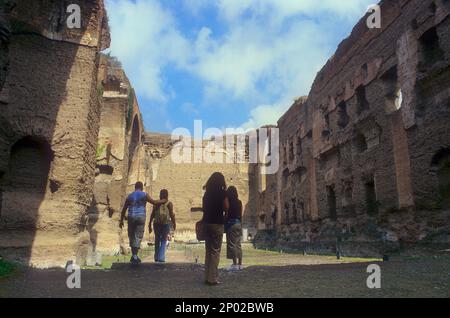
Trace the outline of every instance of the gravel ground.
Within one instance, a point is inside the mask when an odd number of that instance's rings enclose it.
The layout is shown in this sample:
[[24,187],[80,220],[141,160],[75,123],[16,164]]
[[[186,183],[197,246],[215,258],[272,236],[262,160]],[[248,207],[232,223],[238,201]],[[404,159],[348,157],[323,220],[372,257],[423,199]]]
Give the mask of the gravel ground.
[[184,298],[189,297],[201,298],[208,297],[216,298],[245,297],[293,298],[302,297],[430,297],[450,298],[450,258],[446,256],[434,257],[405,258],[379,264],[382,270],[382,288],[378,290],[369,290],[366,285],[368,263],[277,266],[253,266],[237,273],[220,272],[223,285],[216,287],[203,286],[203,267],[199,265],[185,263],[159,264],[145,263],[138,267],[133,267],[127,264],[116,264],[109,270],[83,270],[81,275],[82,287],[77,290],[69,290],[66,286],[67,273],[60,269],[43,270],[20,268],[11,277],[0,279],[0,297],[87,297],[91,298],[110,297]]

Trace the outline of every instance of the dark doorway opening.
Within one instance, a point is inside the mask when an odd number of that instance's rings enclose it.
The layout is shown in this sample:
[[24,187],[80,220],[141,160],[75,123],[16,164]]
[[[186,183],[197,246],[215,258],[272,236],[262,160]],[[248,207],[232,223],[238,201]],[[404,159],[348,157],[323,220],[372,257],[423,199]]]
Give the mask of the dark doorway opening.
[[327,189],[327,196],[328,210],[330,219],[334,220],[335,222],[337,219],[337,200],[336,196],[335,187],[333,186],[328,186]]
[[373,178],[365,183],[366,201],[367,211],[368,215],[373,216],[379,215],[378,214],[379,210],[377,197],[376,190],[375,180]]
[[366,92],[366,87],[364,86],[359,86],[356,90],[357,101],[358,107],[357,105],[357,110],[358,114],[360,114],[366,110],[367,110],[371,107],[369,107],[369,103],[367,99]]
[[338,106],[338,115],[339,119],[338,120],[338,126],[343,129],[343,128],[347,127],[350,121],[350,118],[347,111],[347,105],[345,101],[342,101]]
[[436,28],[432,28],[427,31],[421,36],[419,41],[420,43],[421,55],[422,61],[421,66],[426,66],[424,67],[430,66],[439,61],[444,59],[445,54],[440,45],[438,33]]
[[441,206],[446,209],[450,208],[450,150],[448,147],[437,152],[433,158],[432,163],[432,167],[436,168],[438,183],[438,194],[439,198],[438,199]]

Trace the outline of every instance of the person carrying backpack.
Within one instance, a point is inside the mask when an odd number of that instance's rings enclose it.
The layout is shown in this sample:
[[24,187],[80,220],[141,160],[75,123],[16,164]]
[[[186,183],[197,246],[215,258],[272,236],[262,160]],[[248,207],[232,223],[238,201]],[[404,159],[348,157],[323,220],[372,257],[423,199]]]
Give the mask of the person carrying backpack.
[[168,201],[169,195],[168,190],[163,189],[160,193],[160,200],[167,200],[167,202],[163,204],[154,207],[151,216],[149,226],[149,232],[152,233],[152,222],[155,234],[155,262],[160,263],[165,263],[166,259],[165,255],[168,237],[171,229],[170,225],[172,223],[174,232],[176,229],[176,221],[172,202]]
[[[154,205],[166,204],[168,199],[154,200],[144,191],[144,186],[142,182],[137,182],[135,186],[135,191],[128,196],[123,207],[119,225],[121,229],[123,229],[126,218],[128,222],[128,233],[132,256],[130,262],[133,264],[138,264],[142,262],[138,255],[145,230],[146,214],[146,206],[148,202]],[[125,216],[128,209],[128,217]]]

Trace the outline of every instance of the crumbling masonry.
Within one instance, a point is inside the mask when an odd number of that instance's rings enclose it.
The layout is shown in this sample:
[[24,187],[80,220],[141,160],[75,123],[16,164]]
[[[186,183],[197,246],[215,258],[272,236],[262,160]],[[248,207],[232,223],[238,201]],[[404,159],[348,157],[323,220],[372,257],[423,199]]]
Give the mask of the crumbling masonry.
[[109,32],[103,0],[89,1],[85,0],[69,1],[82,7],[82,29],[70,29],[65,26],[68,15],[66,1],[28,1],[16,0],[1,2],[0,17],[0,207],[0,246],[2,253],[35,265],[46,266],[65,264],[68,259],[74,259],[83,243],[87,241],[85,229],[87,208],[91,205],[96,165],[95,161],[100,118],[100,101],[97,82],[99,52],[109,46]]
[[318,74],[308,97],[300,98],[279,121],[281,168],[277,175],[268,177],[268,188],[260,197],[264,210],[255,211],[260,229],[276,229],[259,233],[260,244],[269,242],[280,246],[329,251],[339,249],[348,254],[380,254],[412,243],[447,244],[450,240],[450,2],[443,0],[427,1],[419,0],[381,1],[382,29],[368,29],[365,17],[357,24],[350,37],[341,43],[336,53]]

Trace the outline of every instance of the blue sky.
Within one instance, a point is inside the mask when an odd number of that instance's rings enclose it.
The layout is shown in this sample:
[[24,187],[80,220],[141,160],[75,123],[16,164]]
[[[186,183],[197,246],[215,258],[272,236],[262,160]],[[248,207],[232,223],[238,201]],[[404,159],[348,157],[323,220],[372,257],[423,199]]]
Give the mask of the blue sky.
[[353,27],[375,0],[151,0],[106,0],[112,35],[111,54],[117,56],[123,64],[126,72],[136,90],[146,129],[150,131],[169,132],[178,127],[184,127],[192,130],[194,119],[203,120],[203,127],[232,128],[256,128],[265,124],[275,124],[280,116],[287,110],[296,98],[307,94],[316,74],[334,52],[341,41],[350,34]]

